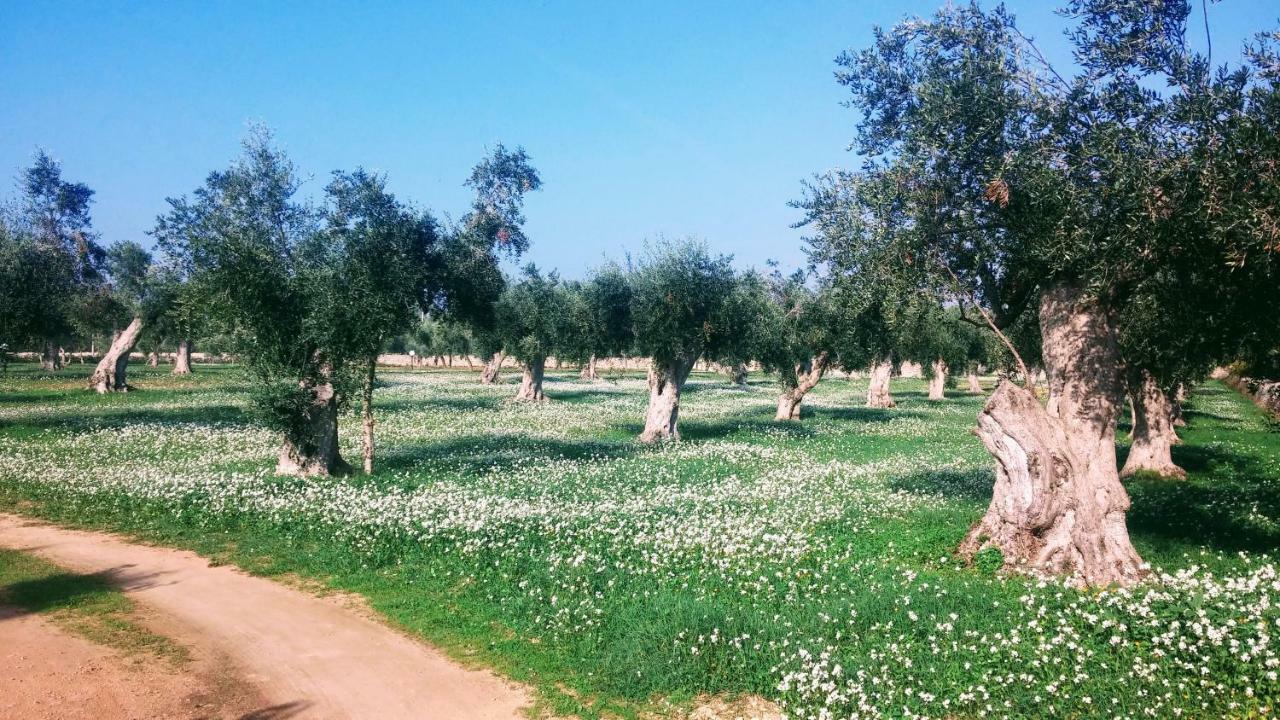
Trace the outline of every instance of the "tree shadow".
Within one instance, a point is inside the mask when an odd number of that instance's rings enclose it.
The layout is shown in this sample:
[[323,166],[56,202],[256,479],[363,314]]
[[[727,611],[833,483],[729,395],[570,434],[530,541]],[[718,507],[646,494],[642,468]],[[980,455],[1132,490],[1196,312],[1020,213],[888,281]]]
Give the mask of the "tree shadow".
[[60,408],[53,412],[33,413],[28,416],[9,419],[0,419],[0,429],[21,427],[40,430],[49,429],[84,432],[116,429],[135,424],[189,424],[210,426],[247,423],[251,420],[240,405],[219,404],[193,407],[138,407],[120,406],[108,408],[87,408],[83,406]]
[[400,444],[380,455],[378,462],[379,471],[391,472],[412,469],[427,462],[449,470],[470,474],[485,472],[518,464],[550,460],[619,459],[632,456],[642,448],[632,441],[610,441],[593,438],[566,440],[522,433],[505,433],[499,435],[477,434],[458,436],[447,440],[414,444]]
[[157,586],[156,578],[168,573],[158,572],[139,572],[131,565],[121,565],[98,573],[84,574],[61,572],[33,579],[16,581],[0,587],[0,600],[15,609],[13,614],[33,614],[75,607],[99,597],[112,588],[131,590]]
[[242,715],[236,720],[284,720],[298,715],[311,707],[311,703],[299,700],[275,705],[263,708]]
[[978,503],[991,501],[994,484],[994,471],[990,468],[981,468],[967,471],[946,470],[924,471],[892,477],[889,482],[890,489],[917,494],[930,495]]

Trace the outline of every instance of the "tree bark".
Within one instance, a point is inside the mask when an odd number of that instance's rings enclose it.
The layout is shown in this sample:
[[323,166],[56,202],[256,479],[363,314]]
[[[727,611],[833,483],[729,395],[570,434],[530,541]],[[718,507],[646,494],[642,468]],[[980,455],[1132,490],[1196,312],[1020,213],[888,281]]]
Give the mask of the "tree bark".
[[300,387],[311,397],[297,436],[286,435],[276,468],[277,474],[307,476],[344,475],[350,472],[351,468],[341,456],[338,439],[338,406],[336,390],[329,379],[325,377],[317,383],[303,382]]
[[89,381],[90,388],[101,394],[116,391],[122,392],[130,390],[127,383],[127,368],[130,354],[136,345],[144,323],[140,317],[135,317],[123,331],[116,333],[111,345],[97,365]]
[[63,367],[57,351],[57,344],[51,339],[45,339],[42,347],[41,366],[42,371],[55,371]]
[[947,379],[948,365],[941,359],[935,359],[932,363],[932,376],[929,380],[928,391],[928,400],[941,400],[945,399],[945,386]]
[[1120,473],[1120,477],[1128,477],[1140,472],[1150,472],[1166,478],[1185,479],[1186,471],[1174,463],[1171,456],[1171,446],[1180,442],[1173,427],[1173,411],[1169,401],[1169,396],[1159,385],[1154,377],[1145,369],[1134,369],[1129,373],[1128,386],[1133,414],[1132,444],[1128,458]]
[[678,422],[680,393],[694,365],[695,360],[685,357],[678,357],[669,364],[660,365],[656,360],[651,361],[648,374],[649,402],[646,412],[644,428],[640,437],[640,442],[651,443],[666,440],[679,440]]
[[376,374],[376,356],[369,361],[362,389],[362,440],[363,470],[365,474],[372,474],[373,470],[374,448],[374,428],[375,422],[372,409],[373,394]]
[[1042,407],[1033,391],[1002,379],[979,415],[977,434],[997,462],[993,499],[984,517],[972,528],[958,550],[966,558],[989,546],[1001,550],[1006,569],[1041,574],[1066,574],[1078,585],[1099,586],[1134,583],[1148,572],[1129,539],[1125,518],[1130,502],[1117,474],[1114,436],[1122,386],[1114,334],[1105,314],[1083,291],[1070,285],[1045,289],[1039,306],[1043,350],[1050,386],[1049,406]]
[[580,379],[584,380],[588,380],[593,382],[599,379],[597,368],[597,358],[593,353],[587,362],[583,367],[580,373]]
[[866,406],[872,408],[893,408],[896,404],[893,399],[890,390],[890,381],[892,373],[892,363],[887,360],[872,362],[869,375],[869,383]]
[[775,420],[782,421],[799,420],[801,416],[801,405],[805,396],[816,386],[825,372],[828,362],[829,353],[823,352],[814,358],[797,364],[795,370],[797,384],[793,387],[786,388],[780,395]]
[[975,394],[981,394],[984,392],[977,373],[973,371],[970,371],[967,376],[968,382],[968,392]]
[[172,374],[177,375],[187,375],[191,374],[191,345],[190,341],[184,339],[179,342],[174,357]]
[[539,402],[547,400],[542,387],[546,361],[545,356],[533,360],[527,364],[523,365],[522,381],[517,393],[513,399],[517,402]]
[[481,383],[487,385],[497,383],[500,377],[500,369],[505,357],[503,351],[499,351],[494,353],[492,357],[485,365],[480,378]]
[[731,382],[736,385],[746,385],[748,376],[748,370],[746,364],[741,362],[735,362],[730,369],[729,374]]

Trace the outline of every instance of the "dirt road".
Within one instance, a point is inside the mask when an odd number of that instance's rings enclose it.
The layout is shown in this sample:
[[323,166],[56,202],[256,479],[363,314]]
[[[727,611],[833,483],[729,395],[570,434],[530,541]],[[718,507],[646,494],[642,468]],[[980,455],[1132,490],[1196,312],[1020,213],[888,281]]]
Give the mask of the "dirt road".
[[[80,573],[100,573],[149,611],[161,617],[169,635],[182,644],[226,660],[264,702],[261,717],[444,720],[495,720],[521,717],[520,709],[531,702],[527,691],[488,672],[463,668],[434,650],[348,608],[262,578],[253,577],[229,567],[215,567],[194,553],[132,544],[107,534],[68,530],[0,512],[0,546],[30,552]],[[33,662],[33,673],[49,664],[42,659]]]

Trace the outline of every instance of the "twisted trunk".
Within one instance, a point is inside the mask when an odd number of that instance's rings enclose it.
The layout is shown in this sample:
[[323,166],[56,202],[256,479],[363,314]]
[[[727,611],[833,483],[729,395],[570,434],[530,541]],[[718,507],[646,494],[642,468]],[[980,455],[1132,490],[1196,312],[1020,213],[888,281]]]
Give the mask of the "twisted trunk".
[[344,475],[351,471],[350,465],[341,457],[338,439],[338,398],[329,371],[322,371],[319,381],[302,381],[301,389],[308,397],[308,402],[300,423],[293,433],[286,434],[276,469],[277,474],[307,476]]
[[376,371],[376,356],[369,360],[362,388],[362,442],[363,470],[365,474],[372,474],[373,470],[374,444],[374,427],[375,423],[372,408],[373,394]]
[[735,362],[729,370],[729,374],[731,382],[736,385],[747,385],[748,370],[746,364],[741,362]]
[[111,345],[97,365],[89,381],[90,388],[101,394],[116,391],[122,392],[130,390],[127,383],[127,368],[130,354],[136,345],[144,323],[140,317],[135,317],[124,330],[115,334]]
[[546,361],[546,357],[539,357],[524,365],[523,364],[522,381],[514,400],[518,402],[538,402],[547,400],[542,387]]
[[580,372],[580,379],[592,381],[595,381],[599,379],[597,368],[597,358],[593,353]]
[[977,434],[997,462],[993,498],[985,515],[970,531],[958,550],[968,558],[988,546],[1001,550],[1006,569],[1045,574],[1067,574],[1079,585],[1098,586],[1134,583],[1147,572],[1130,541],[1125,518],[1130,502],[1117,474],[1114,437],[1122,387],[1114,334],[1103,311],[1077,287],[1061,286],[1046,289],[1039,304],[1044,359],[1050,383],[1049,407],[1042,406],[1033,391],[1002,379],[979,415]]
[[978,376],[976,372],[970,371],[967,376],[968,384],[968,392],[975,394],[981,394],[984,392]]
[[650,443],[665,440],[679,440],[678,423],[680,393],[694,365],[694,360],[686,357],[678,357],[668,363],[660,363],[656,360],[651,361],[648,377],[649,401],[646,412],[644,428],[640,437],[641,442]]
[[796,385],[785,389],[780,396],[775,421],[800,420],[802,400],[819,382],[827,367],[829,353],[823,352],[813,359],[798,363],[795,369]]
[[172,374],[177,375],[186,375],[191,374],[191,341],[183,339],[179,343],[174,357]]
[[941,359],[937,359],[932,362],[932,375],[929,380],[928,395],[928,400],[941,400],[945,399],[945,386],[947,379],[948,365]]
[[1133,416],[1131,451],[1119,476],[1127,477],[1139,472],[1151,472],[1166,478],[1186,479],[1185,471],[1174,463],[1171,456],[1171,446],[1180,442],[1173,427],[1173,410],[1169,401],[1169,394],[1162,389],[1152,375],[1144,369],[1135,369],[1130,371],[1127,381]]
[[499,351],[494,353],[492,357],[485,365],[482,371],[480,380],[482,384],[494,384],[499,380],[500,374],[500,369],[505,357],[503,351]]
[[892,363],[887,360],[872,362],[869,375],[869,383],[866,406],[872,408],[893,408],[896,404],[893,399],[890,390],[890,381],[892,373]]
[[44,371],[55,371],[63,367],[57,351],[57,344],[51,339],[47,339],[43,342],[41,358],[41,369]]

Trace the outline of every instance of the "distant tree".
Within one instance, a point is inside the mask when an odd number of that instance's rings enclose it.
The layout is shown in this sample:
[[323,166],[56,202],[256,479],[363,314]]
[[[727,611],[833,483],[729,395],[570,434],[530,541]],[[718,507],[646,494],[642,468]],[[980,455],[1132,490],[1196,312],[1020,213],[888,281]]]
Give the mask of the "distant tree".
[[127,371],[130,355],[137,344],[149,319],[153,319],[168,309],[165,304],[172,299],[157,291],[161,289],[152,276],[152,255],[138,243],[125,241],[111,246],[107,253],[106,269],[111,281],[112,298],[118,310],[114,313],[112,341],[89,379],[89,387],[99,393],[124,392],[131,389],[127,381]]
[[608,264],[595,270],[588,281],[571,285],[571,330],[563,343],[561,355],[567,360],[582,364],[581,379],[598,380],[597,363],[598,358],[619,356],[629,350],[634,341],[631,313],[632,291],[627,276],[617,264]]
[[781,390],[775,419],[781,421],[800,420],[803,398],[817,385],[827,370],[839,363],[838,349],[841,326],[838,310],[828,289],[815,290],[805,285],[806,277],[802,272],[785,277],[776,272],[769,279],[769,296],[771,301],[759,319],[759,347],[758,358],[764,370],[778,373]]
[[508,152],[501,146],[473,172],[469,183],[477,188],[477,201],[458,227],[444,232],[430,215],[407,208],[386,190],[383,178],[361,171],[335,174],[325,189],[325,203],[318,211],[296,200],[298,181],[291,161],[273,146],[268,132],[257,128],[246,140],[242,157],[227,170],[212,173],[191,199],[170,200],[171,211],[159,219],[154,234],[171,256],[181,259],[195,295],[203,299],[215,333],[225,333],[258,383],[253,399],[260,415],[285,436],[276,472],[303,475],[342,473],[350,468],[338,452],[337,413],[359,387],[363,408],[365,470],[372,471],[373,447],[372,401],[378,352],[392,337],[408,329],[421,312],[459,319],[485,318],[501,285],[497,251],[521,251],[527,242],[519,231],[521,196],[539,184],[522,151]]
[[509,285],[499,298],[495,308],[495,328],[506,352],[520,363],[523,373],[522,382],[514,398],[516,402],[546,401],[543,385],[546,360],[564,343],[571,330],[571,302],[569,292],[554,272],[544,275],[531,263],[523,269],[520,279]]
[[633,272],[631,309],[638,353],[652,358],[648,378],[649,400],[641,442],[679,439],[678,424],[680,393],[699,357],[718,358],[731,354],[754,319],[738,314],[751,304],[735,300],[737,278],[727,256],[711,256],[704,245],[688,241],[659,244],[650,251]]
[[961,368],[966,364],[968,348],[958,319],[944,309],[933,296],[924,296],[909,319],[907,327],[903,333],[903,356],[920,364],[928,381],[928,399],[935,401],[944,399],[949,376],[952,370]]
[[66,331],[68,324],[68,303],[74,296],[75,285],[71,266],[62,252],[39,242],[21,226],[0,217],[0,367],[4,364],[9,352],[31,345],[42,348],[42,363],[45,369],[53,369],[58,362],[58,356],[50,340]]

